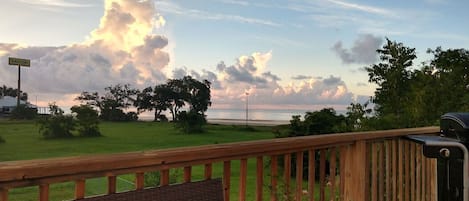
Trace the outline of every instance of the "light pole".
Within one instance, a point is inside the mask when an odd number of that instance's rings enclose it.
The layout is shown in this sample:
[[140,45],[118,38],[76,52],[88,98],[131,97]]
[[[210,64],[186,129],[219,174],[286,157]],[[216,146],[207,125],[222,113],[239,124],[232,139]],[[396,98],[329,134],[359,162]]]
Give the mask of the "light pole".
[[248,126],[248,99],[249,93],[246,92],[245,94],[246,96],[246,123],[245,121],[246,125],[246,129]]

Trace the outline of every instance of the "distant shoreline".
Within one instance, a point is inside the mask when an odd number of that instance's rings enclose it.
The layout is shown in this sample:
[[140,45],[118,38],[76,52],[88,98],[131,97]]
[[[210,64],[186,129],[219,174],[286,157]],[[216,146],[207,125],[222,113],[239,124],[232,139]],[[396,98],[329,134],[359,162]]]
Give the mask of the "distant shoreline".
[[291,123],[287,120],[248,120],[247,123],[245,119],[225,119],[223,118],[219,119],[215,118],[213,119],[207,119],[208,123],[214,124],[233,125],[246,125],[246,122],[248,125],[261,126],[270,126],[285,125]]

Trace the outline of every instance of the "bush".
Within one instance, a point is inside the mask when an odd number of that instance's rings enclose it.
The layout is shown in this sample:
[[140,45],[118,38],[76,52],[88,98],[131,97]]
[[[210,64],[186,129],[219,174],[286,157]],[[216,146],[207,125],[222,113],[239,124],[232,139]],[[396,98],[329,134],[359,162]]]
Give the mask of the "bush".
[[52,115],[45,117],[38,120],[39,126],[40,124],[39,131],[45,138],[64,138],[71,137],[73,136],[72,132],[74,129],[75,125],[74,121],[73,116],[69,115]]
[[203,127],[207,122],[205,118],[205,115],[193,111],[185,112],[187,111],[183,111],[177,114],[178,123],[177,121],[176,123],[177,127],[185,133],[199,133],[204,131]]
[[74,130],[75,124],[73,116],[69,115],[63,115],[63,110],[58,107],[55,103],[51,103],[53,104],[49,104],[50,115],[43,118],[38,119],[39,128],[39,132],[46,138],[64,138],[73,136],[72,131]]
[[3,137],[0,136],[0,143],[5,143],[6,142]]
[[78,126],[78,131],[81,136],[101,136],[98,126],[99,123],[98,112],[88,105],[82,105],[78,106],[73,106],[71,109],[72,113],[76,114],[77,122]]
[[137,121],[138,119],[138,114],[134,112],[130,112],[126,113],[121,109],[106,109],[101,111],[100,119],[107,121],[121,121],[119,122],[126,121]]
[[[154,187],[159,186],[161,177],[159,170],[154,172],[146,172],[144,175],[144,186],[147,187]],[[177,182],[177,178],[181,176],[181,174],[180,169],[171,169],[170,172],[170,184],[175,183]]]
[[22,104],[23,105],[19,105],[19,107],[17,107],[12,111],[11,116],[14,119],[34,119],[37,115],[37,109],[35,108],[31,108],[26,105]]

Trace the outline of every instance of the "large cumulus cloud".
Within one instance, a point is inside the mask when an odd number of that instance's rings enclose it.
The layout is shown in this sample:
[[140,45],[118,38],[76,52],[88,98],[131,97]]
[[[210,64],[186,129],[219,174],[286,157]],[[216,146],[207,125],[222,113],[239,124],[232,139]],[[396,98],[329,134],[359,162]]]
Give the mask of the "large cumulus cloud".
[[[0,63],[7,63],[7,58],[11,56],[31,59],[31,67],[22,74],[22,81],[24,88],[28,90],[47,95],[48,94],[75,94],[85,90],[90,91],[98,91],[109,85],[120,83],[129,83],[137,87],[166,80],[166,76],[160,71],[169,64],[169,54],[163,50],[168,45],[168,39],[162,36],[152,34],[153,28],[164,25],[164,19],[156,12],[153,1],[117,0],[105,0],[105,11],[98,28],[92,31],[85,41],[75,44],[58,47],[26,47],[15,44],[0,43]],[[6,84],[14,86],[16,80],[17,68],[0,68],[0,79]]]

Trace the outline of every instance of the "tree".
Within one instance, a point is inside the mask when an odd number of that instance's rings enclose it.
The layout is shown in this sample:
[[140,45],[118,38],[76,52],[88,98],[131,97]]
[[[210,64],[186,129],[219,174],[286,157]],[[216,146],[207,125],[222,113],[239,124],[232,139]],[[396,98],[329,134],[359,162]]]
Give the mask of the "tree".
[[167,120],[165,116],[161,114],[164,111],[171,107],[171,96],[172,92],[170,88],[165,84],[160,84],[162,85],[157,85],[153,90],[150,86],[144,89],[137,95],[137,99],[134,104],[137,108],[138,112],[146,111],[150,111],[154,110],[154,121],[159,121],[157,120],[163,121]]
[[373,109],[367,108],[369,103],[368,101],[363,104],[357,103],[351,103],[347,108],[346,116],[347,124],[347,125],[351,131],[354,130],[360,130],[362,127],[362,123],[367,119],[367,115],[370,115]]
[[378,49],[377,51],[380,56],[381,63],[375,64],[365,68],[369,76],[369,81],[378,85],[377,89],[375,92],[375,96],[372,100],[376,107],[375,108],[378,116],[389,115],[396,120],[399,125],[405,125],[408,119],[405,115],[407,107],[410,101],[409,98],[411,72],[408,68],[412,66],[413,61],[416,57],[415,48],[410,48],[405,46],[401,43],[397,43],[386,38],[386,43],[382,49]]
[[177,114],[179,113],[179,109],[184,106],[185,106],[185,102],[187,95],[187,90],[182,80],[180,79],[171,79],[169,80],[168,80],[167,84],[171,91],[170,98],[171,105],[169,108],[172,115],[173,122],[174,121],[176,121]]
[[[3,86],[0,87],[0,98],[4,96],[6,96],[17,97],[18,91],[17,89],[3,85]],[[20,94],[20,100],[27,101],[28,99],[28,94],[25,92],[21,91]]]
[[81,136],[101,136],[101,134],[98,127],[99,123],[98,112],[95,110],[89,105],[82,105],[78,106],[75,106],[71,107],[71,112],[76,115],[77,123],[78,127],[78,131]]
[[211,107],[211,97],[210,90],[211,84],[209,81],[205,80],[202,82],[192,78],[191,76],[185,76],[183,79],[184,86],[186,86],[187,90],[187,100],[185,100],[189,103],[190,107],[190,111],[194,111],[197,113],[204,114],[207,110],[210,105]]
[[86,91],[81,93],[82,94],[75,99],[83,103],[94,106],[99,108],[100,114],[100,118],[104,120],[115,121],[127,121],[135,119],[134,113],[125,114],[124,110],[128,108],[133,104],[136,99],[135,97],[138,93],[138,90],[131,88],[129,84],[122,85],[118,83],[117,85],[108,87],[105,88],[105,95],[101,96],[96,92],[91,93]]
[[441,99],[441,107],[438,113],[442,114],[448,112],[465,111],[469,110],[469,51],[465,49],[450,49],[443,51],[440,46],[434,50],[428,50],[429,53],[433,53],[434,59],[430,62],[435,71],[435,75],[439,78],[440,83],[437,88],[438,94]]

